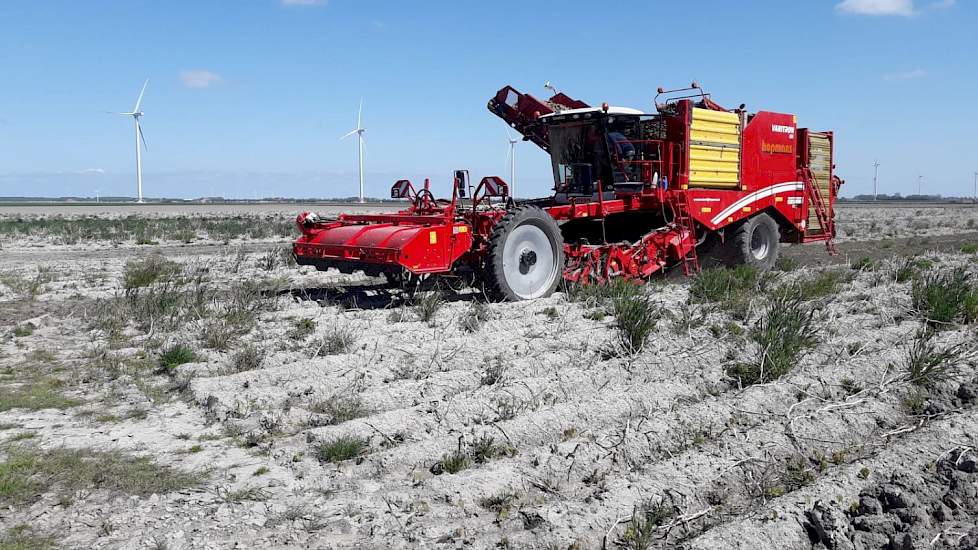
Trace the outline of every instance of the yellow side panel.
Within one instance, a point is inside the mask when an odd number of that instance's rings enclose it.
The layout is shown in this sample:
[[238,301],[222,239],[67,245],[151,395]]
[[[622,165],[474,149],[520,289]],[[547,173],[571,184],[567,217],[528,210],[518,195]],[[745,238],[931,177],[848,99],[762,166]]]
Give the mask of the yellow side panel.
[[739,188],[739,148],[699,145],[690,145],[690,186],[700,187]]
[[739,116],[735,113],[693,108],[690,141],[690,187],[735,188],[739,187],[741,126]]
[[734,145],[739,147],[740,141],[740,120],[738,114],[712,110],[695,108],[693,110],[690,140],[694,142],[704,142],[714,144]]

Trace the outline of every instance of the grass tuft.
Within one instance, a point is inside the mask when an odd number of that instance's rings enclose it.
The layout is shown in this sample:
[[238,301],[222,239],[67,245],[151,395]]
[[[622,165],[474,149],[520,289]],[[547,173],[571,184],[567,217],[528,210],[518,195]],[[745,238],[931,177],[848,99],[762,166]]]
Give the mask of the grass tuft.
[[689,293],[689,303],[715,303],[722,309],[729,311],[739,318],[745,318],[750,304],[759,288],[765,280],[760,271],[750,266],[743,265],[733,268],[713,268],[704,270],[693,279]]
[[854,280],[857,274],[837,269],[829,269],[819,272],[812,277],[801,279],[791,285],[791,289],[804,299],[809,300],[831,296],[837,293],[841,285],[846,284]]
[[728,369],[728,374],[737,379],[741,386],[745,386],[772,381],[791,371],[804,352],[815,344],[817,333],[815,306],[806,305],[802,297],[784,289],[774,296],[769,307],[750,331],[749,338],[757,345],[757,358],[750,362],[736,364]]
[[292,328],[288,333],[288,337],[293,340],[304,340],[315,331],[316,325],[315,321],[310,318],[301,318],[295,320]]
[[959,344],[947,347],[940,347],[934,341],[935,332],[926,326],[918,330],[904,360],[904,369],[910,382],[924,388],[929,389],[950,378],[952,368],[968,351],[964,344]]
[[642,291],[641,287],[633,284],[626,283],[617,286],[618,291],[612,300],[612,309],[617,322],[616,326],[619,343],[626,353],[633,354],[640,352],[645,346],[655,326],[659,316],[659,310]]
[[130,291],[140,288],[148,287],[159,281],[170,279],[180,274],[183,267],[178,263],[166,259],[158,254],[153,254],[143,259],[130,260],[124,267],[122,284],[125,290]]
[[437,464],[438,468],[435,469],[440,473],[454,474],[469,467],[470,463],[470,459],[466,453],[460,450],[459,450],[448,453],[447,452]]
[[444,303],[444,297],[439,290],[432,291],[421,293],[419,297],[415,300],[415,307],[417,315],[421,321],[429,324],[433,324],[437,313]]
[[319,344],[316,354],[320,356],[343,354],[351,351],[356,342],[356,333],[353,328],[346,326],[333,326],[324,334]]
[[645,550],[652,547],[655,540],[656,530],[674,517],[676,512],[674,508],[662,502],[654,502],[650,501],[634,508],[631,520],[620,538],[619,545],[629,550]]
[[198,357],[192,348],[181,344],[177,344],[168,348],[162,352],[159,358],[159,364],[157,372],[160,374],[174,375],[176,371],[176,368],[180,365],[197,361]]
[[972,286],[970,274],[961,267],[950,271],[936,271],[927,273],[913,280],[911,292],[912,304],[919,316],[932,328],[939,330],[950,328],[957,323],[971,323],[978,319],[978,294]]
[[265,351],[262,349],[252,344],[247,344],[234,353],[231,358],[231,365],[233,372],[238,373],[253,370],[260,368],[265,358]]
[[444,454],[441,459],[431,467],[430,471],[436,475],[445,473],[454,474],[468,468],[474,464],[484,464],[497,457],[516,453],[510,446],[498,444],[493,437],[485,434],[463,446],[460,440],[458,449],[452,452]]
[[460,325],[463,331],[470,333],[474,333],[478,331],[484,323],[492,318],[492,312],[488,304],[478,301],[472,301],[468,309],[462,316],[460,320]]
[[370,415],[371,411],[363,404],[362,399],[358,396],[351,397],[333,396],[329,398],[315,402],[310,405],[310,410],[315,413],[328,415],[329,419],[328,424],[334,425]]
[[314,454],[319,461],[324,462],[339,463],[356,457],[360,455],[368,448],[368,444],[366,440],[358,437],[350,436],[340,436],[333,439],[316,444],[314,448]]

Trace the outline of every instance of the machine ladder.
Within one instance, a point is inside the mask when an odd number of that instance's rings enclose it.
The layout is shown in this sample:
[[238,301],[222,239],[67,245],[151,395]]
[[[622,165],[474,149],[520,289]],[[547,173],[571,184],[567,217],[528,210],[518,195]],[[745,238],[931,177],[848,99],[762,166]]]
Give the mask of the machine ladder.
[[821,234],[826,236],[825,242],[828,253],[834,256],[838,254],[833,240],[834,230],[834,219],[829,215],[821,189],[814,174],[810,168],[805,168],[805,185],[811,208],[815,213],[819,223]]
[[690,213],[690,204],[687,191],[682,187],[669,191],[669,202],[674,215],[673,224],[686,231],[682,241],[681,258],[684,274],[688,276],[698,273],[700,269],[696,247],[696,240],[695,223]]

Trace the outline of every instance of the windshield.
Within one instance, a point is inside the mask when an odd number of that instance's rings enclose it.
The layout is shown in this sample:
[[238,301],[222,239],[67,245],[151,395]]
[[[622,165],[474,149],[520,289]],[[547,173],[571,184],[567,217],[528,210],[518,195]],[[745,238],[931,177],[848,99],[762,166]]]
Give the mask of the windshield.
[[[607,155],[607,148],[602,130],[594,122],[583,124],[550,126],[549,131],[550,152],[557,191],[584,185],[590,188],[590,182],[585,180],[609,180],[604,176],[611,173]],[[591,189],[578,189],[578,193],[590,193]],[[575,169],[578,173],[576,179]],[[589,171],[585,176],[584,171]]]
[[651,146],[646,135],[653,132],[643,130],[643,124],[647,126],[653,121],[627,116],[610,116],[605,118],[582,123],[554,125],[549,128],[550,150],[556,189],[581,194],[589,194],[597,189],[591,189],[591,184],[600,180],[606,190],[615,184],[643,181],[641,164],[658,158],[656,147]]

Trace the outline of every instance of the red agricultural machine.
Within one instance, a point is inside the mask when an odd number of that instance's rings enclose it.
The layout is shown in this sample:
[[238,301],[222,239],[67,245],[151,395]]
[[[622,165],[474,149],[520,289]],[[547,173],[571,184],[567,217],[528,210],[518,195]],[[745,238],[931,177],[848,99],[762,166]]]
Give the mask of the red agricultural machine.
[[302,234],[292,249],[299,264],[349,273],[357,270],[395,280],[419,279],[430,275],[472,277],[494,299],[525,300],[550,295],[562,279],[582,284],[603,283],[614,277],[644,280],[665,269],[678,266],[689,276],[700,269],[700,252],[725,263],[771,267],[777,258],[779,243],[824,242],[832,254],[835,231],[833,206],[841,181],[833,175],[833,134],[797,127],[795,115],[762,111],[750,114],[743,108],[725,110],[695,83],[689,88],[657,91],[655,114],[603,104],[595,108],[559,92],[544,101],[506,86],[488,102],[488,109],[551,156],[555,185],[551,197],[524,200],[510,197],[506,181],[491,175],[472,187],[466,170],[455,171],[451,200],[435,199],[427,179],[419,190],[405,179],[394,183],[390,197],[409,200],[410,205],[397,213],[345,215],[326,220],[311,213],[301,213],[296,221]]

